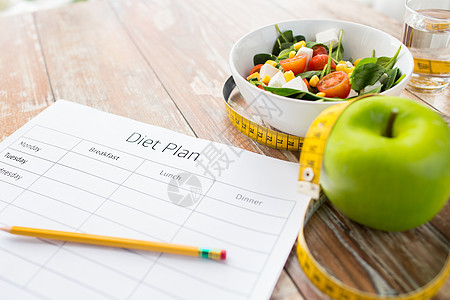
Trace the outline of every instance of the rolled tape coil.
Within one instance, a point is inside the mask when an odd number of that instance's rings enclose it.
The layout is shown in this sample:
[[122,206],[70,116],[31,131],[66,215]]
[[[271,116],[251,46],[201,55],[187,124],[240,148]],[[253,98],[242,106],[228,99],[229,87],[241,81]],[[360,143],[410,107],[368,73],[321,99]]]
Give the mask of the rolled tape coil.
[[[306,137],[300,137],[279,132],[252,121],[237,112],[229,103],[230,96],[236,85],[234,80],[231,76],[225,83],[223,89],[223,95],[228,116],[233,126],[246,136],[259,143],[280,150],[301,151],[299,174],[299,191],[312,197],[305,215],[305,225],[309,218],[320,206],[324,201],[319,198],[320,192],[320,186],[319,182],[323,155],[327,139],[335,123],[344,110],[353,103],[363,98],[342,102],[326,109],[314,120],[307,132]],[[341,300],[377,300],[381,299],[402,300],[423,300],[433,298],[445,282],[450,272],[450,254],[442,269],[428,284],[408,293],[390,296],[383,296],[361,291],[344,284],[328,273],[314,258],[308,248],[303,231],[301,231],[297,239],[297,246],[296,250],[299,263],[305,274],[318,289],[334,299]]]

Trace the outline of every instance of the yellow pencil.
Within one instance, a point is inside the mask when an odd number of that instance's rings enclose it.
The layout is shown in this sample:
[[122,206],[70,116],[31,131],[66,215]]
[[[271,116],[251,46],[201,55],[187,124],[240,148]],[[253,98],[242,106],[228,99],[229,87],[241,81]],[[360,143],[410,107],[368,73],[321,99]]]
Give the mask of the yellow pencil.
[[90,244],[113,247],[137,249],[142,250],[160,252],[183,255],[193,256],[217,260],[226,260],[226,250],[211,249],[207,249],[191,246],[180,245],[131,239],[88,234],[72,232],[58,231],[42,229],[13,226],[11,227],[0,227],[0,230],[8,232],[12,234],[21,235],[39,238],[44,238],[72,242]]

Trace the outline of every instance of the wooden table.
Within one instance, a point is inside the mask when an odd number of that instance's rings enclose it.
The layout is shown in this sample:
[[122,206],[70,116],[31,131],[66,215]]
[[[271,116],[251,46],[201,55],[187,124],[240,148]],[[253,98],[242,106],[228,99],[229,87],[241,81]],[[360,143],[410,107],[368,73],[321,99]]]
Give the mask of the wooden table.
[[[348,0],[330,0],[325,3],[306,0],[246,1],[238,0],[222,1],[200,0],[175,1],[167,0],[111,0],[80,3],[58,9],[14,16],[0,19],[0,140],[6,137],[57,99],[62,98],[85,104],[106,111],[201,138],[227,143],[262,154],[285,160],[298,161],[298,154],[270,149],[253,142],[231,127],[226,115],[221,93],[222,85],[229,75],[228,55],[233,44],[244,34],[260,26],[284,20],[330,18],[356,22],[372,26],[399,38],[401,34],[401,24],[370,9]],[[313,217],[307,226],[305,234],[312,253],[329,272],[347,284],[366,291],[383,293],[409,291],[429,281],[442,267],[450,248],[450,204],[430,222],[416,229],[400,233],[388,233],[372,230],[349,221],[327,203]],[[305,278],[292,251],[273,293],[272,299],[328,299]],[[424,102],[448,116],[450,112],[449,90],[435,95],[405,91],[403,96]],[[435,298],[441,300],[450,298],[450,280]]]

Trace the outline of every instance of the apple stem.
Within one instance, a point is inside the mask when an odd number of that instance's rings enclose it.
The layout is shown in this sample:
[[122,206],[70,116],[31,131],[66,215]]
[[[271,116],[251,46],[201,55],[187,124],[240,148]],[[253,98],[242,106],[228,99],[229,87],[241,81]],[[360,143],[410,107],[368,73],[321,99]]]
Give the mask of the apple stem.
[[388,119],[386,129],[384,135],[386,137],[391,138],[394,136],[392,135],[393,125],[394,121],[397,116],[399,112],[398,108],[392,108],[390,115]]

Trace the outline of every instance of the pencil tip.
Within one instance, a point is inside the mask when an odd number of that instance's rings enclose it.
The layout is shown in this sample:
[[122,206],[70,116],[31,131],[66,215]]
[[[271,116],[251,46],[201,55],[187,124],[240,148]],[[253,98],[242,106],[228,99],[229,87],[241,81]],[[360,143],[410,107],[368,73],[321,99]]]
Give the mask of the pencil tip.
[[0,227],[0,230],[7,231],[5,232],[10,232],[11,231],[11,227],[9,226],[5,226],[7,227]]

